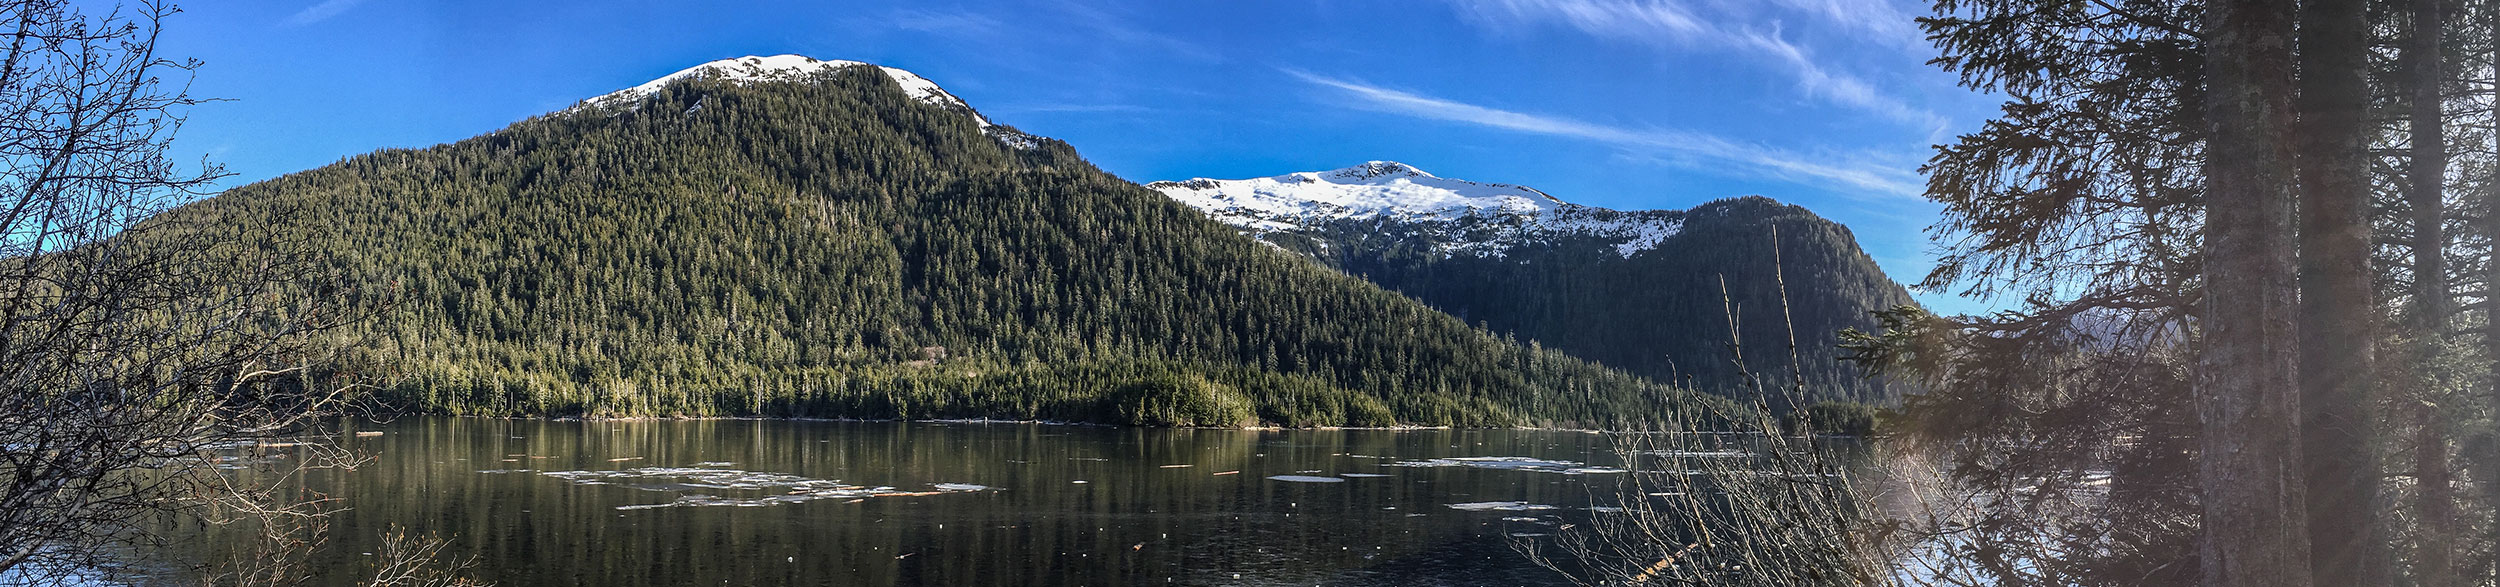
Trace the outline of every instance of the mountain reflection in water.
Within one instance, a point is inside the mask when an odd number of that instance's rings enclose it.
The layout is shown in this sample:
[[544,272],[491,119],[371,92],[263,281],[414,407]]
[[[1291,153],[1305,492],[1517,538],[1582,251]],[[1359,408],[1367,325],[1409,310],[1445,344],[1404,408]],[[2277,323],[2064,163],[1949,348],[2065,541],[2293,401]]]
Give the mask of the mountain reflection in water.
[[[1591,515],[1592,497],[1602,507],[1619,479],[1602,437],[1587,433],[1507,430],[1169,430],[1026,424],[713,420],[585,422],[410,417],[365,429],[386,432],[348,441],[376,459],[355,471],[314,474],[304,486],[343,500],[315,566],[333,573],[315,584],[344,584],[393,526],[450,538],[452,555],[480,557],[472,577],[504,585],[1088,585],[1175,584],[1517,585],[1561,582],[1510,550],[1511,536],[1543,536],[1558,521]],[[196,556],[234,545],[211,531],[183,548]]]

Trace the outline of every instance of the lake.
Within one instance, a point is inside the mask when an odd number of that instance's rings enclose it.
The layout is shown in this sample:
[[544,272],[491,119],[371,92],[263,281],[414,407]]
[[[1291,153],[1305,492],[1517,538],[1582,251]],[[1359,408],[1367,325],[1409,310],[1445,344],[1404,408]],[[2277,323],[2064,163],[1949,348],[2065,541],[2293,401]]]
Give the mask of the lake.
[[394,527],[446,537],[450,553],[480,557],[470,576],[502,585],[1120,585],[1169,584],[1513,585],[1561,582],[1511,550],[1517,536],[1550,533],[1557,520],[1590,516],[1589,505],[1610,503],[1617,477],[1602,436],[1572,432],[1504,430],[1178,430],[1011,423],[865,422],[717,420],[588,422],[409,417],[358,429],[385,433],[343,441],[374,459],[357,470],[312,474],[302,488],[342,500],[317,566],[333,571],[318,584],[346,584],[383,533]]

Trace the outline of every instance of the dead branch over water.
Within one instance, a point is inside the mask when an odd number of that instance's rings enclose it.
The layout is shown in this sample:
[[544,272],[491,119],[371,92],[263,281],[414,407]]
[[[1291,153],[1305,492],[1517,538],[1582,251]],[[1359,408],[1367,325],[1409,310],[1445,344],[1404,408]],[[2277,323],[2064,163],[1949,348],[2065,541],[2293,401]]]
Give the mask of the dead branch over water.
[[319,496],[289,497],[280,490],[308,471],[355,466],[358,457],[327,442],[306,442],[282,451],[255,451],[270,438],[325,438],[359,378],[334,360],[336,327],[363,318],[344,302],[358,295],[325,265],[313,234],[245,228],[216,213],[185,221],[154,220],[158,213],[202,198],[224,174],[212,164],[186,168],[166,156],[187,108],[202,101],[187,94],[188,77],[198,62],[165,58],[154,51],[162,22],[178,11],[156,1],[94,11],[59,0],[0,2],[0,27],[11,31],[0,51],[0,582],[34,584],[107,580],[128,570],[117,556],[165,543],[163,515],[298,528],[335,507]]

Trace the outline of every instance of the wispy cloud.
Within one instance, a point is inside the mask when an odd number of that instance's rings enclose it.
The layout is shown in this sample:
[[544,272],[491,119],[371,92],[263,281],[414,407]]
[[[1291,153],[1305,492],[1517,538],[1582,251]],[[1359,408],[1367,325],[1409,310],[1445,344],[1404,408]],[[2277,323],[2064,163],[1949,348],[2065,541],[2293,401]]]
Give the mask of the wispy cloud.
[[1333,90],[1359,107],[1421,118],[1463,123],[1518,132],[1583,139],[1650,154],[1695,167],[1738,166],[1791,181],[1835,189],[1842,194],[1863,194],[1916,198],[1921,192],[1915,174],[1905,170],[1860,163],[1831,163],[1832,158],[1811,158],[1777,149],[1733,141],[1703,133],[1671,129],[1635,129],[1485,107],[1294,70],[1284,72],[1311,84]]
[[985,46],[1022,45],[1024,53],[1038,52],[1034,47],[1056,43],[1103,44],[1120,46],[1144,54],[1180,57],[1204,61],[1215,60],[1216,54],[1194,42],[1135,25],[1127,15],[1079,0],[1028,3],[1004,14],[920,8],[904,8],[849,21],[860,26],[891,29],[978,41]]
[[988,16],[963,12],[943,12],[913,9],[902,9],[889,14],[887,23],[896,28],[927,33],[957,36],[988,36],[1002,31],[1004,27],[1001,22]]
[[991,111],[1005,113],[1011,112],[1052,113],[1140,112],[1152,110],[1143,106],[1131,104],[1051,103],[1032,103],[1028,104],[1010,104],[990,109]]
[[1911,50],[1926,50],[1924,35],[1918,28],[1912,16],[1900,10],[1889,0],[1771,0],[1771,4],[1811,17],[1839,29],[1853,32],[1867,40]]
[[1893,120],[1918,126],[1938,132],[1947,125],[1946,119],[1937,113],[1915,106],[1881,91],[1861,78],[1837,71],[1816,61],[1801,47],[1769,34],[1747,32],[1740,35],[1746,44],[1760,54],[1787,65],[1802,89],[1808,93],[1838,104],[1874,113]]
[[1203,61],[1214,60],[1216,55],[1194,43],[1175,37],[1137,27],[1123,17],[1096,6],[1070,0],[1055,3],[1056,9],[1071,19],[1073,24],[1102,39],[1125,45]]
[[1767,4],[1891,45],[1918,40],[1908,18],[1881,0],[1768,0],[1764,2],[1695,2],[1680,0],[1454,0],[1478,25],[1508,32],[1518,27],[1561,25],[1598,38],[1684,50],[1734,50],[1765,59],[1785,68],[1804,93],[1829,102],[1931,130],[1945,127],[1943,116],[1890,95],[1866,80],[1817,59],[1811,50],[1784,37],[1777,19],[1759,12]]
[[292,27],[310,25],[336,16],[362,3],[365,0],[325,0],[319,3],[301,10],[281,22],[282,26]]

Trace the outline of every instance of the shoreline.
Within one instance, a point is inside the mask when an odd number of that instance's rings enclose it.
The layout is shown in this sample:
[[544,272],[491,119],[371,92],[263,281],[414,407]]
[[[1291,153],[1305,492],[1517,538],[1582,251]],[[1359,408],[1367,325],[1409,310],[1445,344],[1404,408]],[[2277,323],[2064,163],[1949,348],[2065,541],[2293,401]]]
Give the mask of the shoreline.
[[[1760,433],[1740,431],[1648,431],[1526,426],[1499,427],[1411,426],[1369,427],[1349,426],[1288,427],[1284,426],[1206,427],[1154,427],[1072,421],[971,418],[913,419],[824,418],[816,417],[692,416],[577,417],[475,416],[425,414],[402,414],[378,422],[387,422],[402,417],[432,417],[561,422],[754,421],[816,422],[827,423],[908,423],[1006,425],[1032,425],[1163,430],[1227,430],[1272,432],[1291,431],[1384,431],[1388,432],[1494,430],[1596,434],[1635,434],[1754,435]],[[1836,434],[1817,434],[1814,438],[1883,438],[1882,434],[1867,436]],[[1798,436],[1781,434],[1793,438]]]
[[1358,430],[1363,431],[1496,430],[1567,432],[1600,434],[1620,431],[1579,428],[1518,426],[1510,427],[1466,427],[1409,425],[1378,427],[1354,426],[1319,426],[1305,427],[1271,426],[1217,427],[1155,427],[1073,421],[1047,420],[970,418],[895,419],[800,417],[708,416],[545,417],[419,414],[399,414],[380,421],[385,422],[403,417],[436,417],[559,422],[642,422],[665,421],[775,421],[843,423],[916,423],[993,425],[1000,424],[1177,430],[1304,431]]

